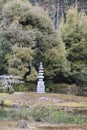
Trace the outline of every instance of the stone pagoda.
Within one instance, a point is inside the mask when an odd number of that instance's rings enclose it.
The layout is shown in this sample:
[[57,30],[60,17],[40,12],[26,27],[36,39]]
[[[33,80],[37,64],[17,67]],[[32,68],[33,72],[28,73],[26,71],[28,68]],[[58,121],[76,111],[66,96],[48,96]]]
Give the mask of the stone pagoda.
[[43,82],[44,77],[43,73],[44,73],[43,69],[44,69],[41,61],[40,63],[39,71],[38,78],[37,89],[37,93],[45,93],[45,89],[44,80]]

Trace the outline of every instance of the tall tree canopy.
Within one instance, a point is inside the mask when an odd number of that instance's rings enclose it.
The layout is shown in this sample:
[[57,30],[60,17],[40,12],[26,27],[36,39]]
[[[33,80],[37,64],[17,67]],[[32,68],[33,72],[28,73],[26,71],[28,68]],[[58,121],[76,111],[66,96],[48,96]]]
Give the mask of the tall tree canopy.
[[[65,46],[61,40],[58,40],[58,34],[55,30],[55,29],[54,25],[52,21],[49,17],[47,13],[47,11],[45,11],[40,7],[34,7],[26,0],[8,0],[10,1],[6,2],[2,9],[2,13],[1,30],[1,34],[5,40],[4,45],[8,40],[8,44],[6,45],[11,45],[11,52],[7,54],[5,54],[5,56],[7,67],[7,73],[11,74],[22,75],[22,76],[29,70],[28,65],[31,60],[33,60],[35,64],[34,63],[35,69],[33,66],[32,70],[32,74],[31,77],[34,76],[31,79],[35,80],[36,74],[36,67],[40,61],[44,62],[46,69],[47,69],[48,60],[48,57],[50,61],[50,52],[53,52],[53,55],[55,55],[57,59],[57,61],[53,61],[55,60],[51,59],[51,62],[57,63],[58,65],[56,66],[61,66],[65,60],[61,62],[60,60],[61,58],[57,58],[58,54],[56,55],[54,54],[59,52],[60,57],[61,57],[62,54],[65,58]],[[55,74],[56,77],[60,71],[58,71],[62,68],[59,68],[57,72]],[[53,64],[49,64],[52,66],[52,70],[54,65]],[[49,77],[48,71],[46,74]],[[52,78],[55,75],[51,74]],[[55,69],[51,71],[55,71],[57,70]],[[28,76],[27,79],[28,80],[29,80]],[[50,71],[50,69],[47,70]]]
[[[81,11],[81,5],[80,7],[81,0],[75,1],[71,0],[66,0],[58,1],[59,3],[59,12],[58,17],[60,22],[59,27],[59,31],[55,30],[54,22],[55,8],[55,4],[56,0],[55,1],[45,0],[39,0],[35,1],[31,0],[33,2],[38,3],[38,6],[34,4],[32,6],[29,0],[0,0],[0,55],[0,74],[9,74],[20,75],[24,77],[31,72],[30,76],[27,75],[26,79],[29,81],[35,81],[35,80],[37,76],[37,69],[40,61],[41,62],[42,61],[44,65],[45,71],[45,76],[47,80],[51,80],[51,81],[59,83],[59,82],[74,83],[85,85],[87,84],[86,78],[87,76],[87,65],[86,61],[87,55],[86,57],[87,47],[86,48],[87,41],[87,17],[85,11]],[[85,0],[83,1],[86,2]],[[29,68],[32,67],[31,69]]]
[[87,17],[84,11],[78,12],[77,8],[70,8],[67,14],[66,21],[67,22],[62,21],[61,25],[60,26],[61,34],[64,42],[66,46],[67,52],[67,58],[71,63],[71,81],[76,83],[80,85],[87,85],[87,61],[86,63],[87,56],[86,51],[87,53]]

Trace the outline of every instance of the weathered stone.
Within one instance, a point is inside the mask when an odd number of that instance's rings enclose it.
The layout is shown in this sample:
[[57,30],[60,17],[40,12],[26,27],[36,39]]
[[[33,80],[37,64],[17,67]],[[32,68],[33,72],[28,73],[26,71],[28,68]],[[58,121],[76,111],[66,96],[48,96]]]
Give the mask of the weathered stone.
[[17,127],[22,128],[28,128],[28,126],[27,121],[23,120],[22,120],[18,122]]
[[40,63],[39,72],[38,77],[39,81],[38,79],[37,88],[37,93],[45,93],[45,87],[43,79],[44,79],[43,71],[44,73],[43,69],[44,69],[41,61]]

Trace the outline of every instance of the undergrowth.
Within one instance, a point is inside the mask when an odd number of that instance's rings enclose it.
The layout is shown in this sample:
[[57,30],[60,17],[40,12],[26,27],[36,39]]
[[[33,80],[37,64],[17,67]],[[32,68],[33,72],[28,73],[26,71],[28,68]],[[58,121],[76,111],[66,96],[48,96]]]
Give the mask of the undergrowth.
[[54,123],[58,124],[62,124],[60,123],[67,124],[80,124],[87,123],[87,118],[84,118],[79,115],[73,116],[72,116],[68,113],[61,110],[57,110],[53,107],[48,107],[40,105],[38,105],[33,108],[32,109],[28,108],[24,105],[25,106],[19,106],[19,107],[15,109],[16,108],[8,108],[10,107],[6,108],[2,107],[0,110],[0,120],[6,119],[4,120],[13,119],[21,119],[19,118],[23,119],[22,118],[27,120],[39,122],[46,122],[56,124]]
[[47,108],[49,107],[41,106],[37,106],[30,111],[30,116],[34,119],[32,120],[38,121],[52,123],[56,123],[61,124],[59,123],[70,124],[80,124],[87,123],[87,120],[83,119],[80,115],[76,116],[73,116],[73,117],[69,114],[66,112],[59,110],[60,111],[56,110],[54,109],[56,108],[51,107]]

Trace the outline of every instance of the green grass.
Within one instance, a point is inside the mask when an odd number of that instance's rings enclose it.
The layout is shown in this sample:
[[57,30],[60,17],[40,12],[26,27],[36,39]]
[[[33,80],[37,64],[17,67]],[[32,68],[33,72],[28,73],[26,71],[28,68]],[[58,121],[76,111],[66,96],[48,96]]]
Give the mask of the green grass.
[[[24,118],[28,120],[40,121],[44,122],[59,123],[69,123],[73,124],[87,123],[87,98],[85,97],[77,96],[66,94],[58,94],[50,93],[38,94],[34,92],[14,92],[16,93],[9,95],[11,94],[1,93],[0,94],[0,104],[3,100],[4,104],[4,107],[8,107],[4,109],[3,108],[4,112],[0,110],[0,118],[1,116],[4,118],[4,113],[6,118],[17,119],[15,118],[19,119],[20,117]],[[12,110],[11,109],[14,104],[18,104],[21,103],[22,107],[21,113],[17,113],[17,109],[16,111],[15,108]],[[75,116],[73,116],[72,118],[73,112]],[[12,115],[10,114],[11,112],[12,114]],[[43,98],[44,97],[46,98]],[[64,112],[65,111],[67,112]],[[2,112],[2,115],[1,114]]]
[[39,106],[35,106],[34,108],[30,110],[24,106],[24,107],[21,108],[21,110],[19,109],[16,110],[14,107],[14,109],[8,108],[0,109],[0,120],[4,120],[15,119],[25,119],[34,121],[39,122],[46,122],[56,124],[54,123],[58,124],[62,124],[60,123],[67,124],[80,124],[87,123],[87,120],[85,120],[82,118],[80,117],[82,116],[73,116],[73,117],[69,114],[66,112],[60,110],[60,111],[55,110],[55,108],[51,107],[40,106],[39,104]]
[[19,116],[17,112],[16,111],[9,108],[3,108],[5,109],[0,108],[0,120],[4,120],[15,119],[19,119]]
[[68,113],[61,110],[59,110],[59,111],[52,107],[48,107],[42,106],[38,105],[40,106],[37,106],[30,111],[31,115],[33,118],[33,120],[38,121],[46,122],[50,123],[54,123],[61,124],[61,123],[66,124],[78,124],[87,123],[87,120],[84,120],[80,115],[74,116],[73,116]]

